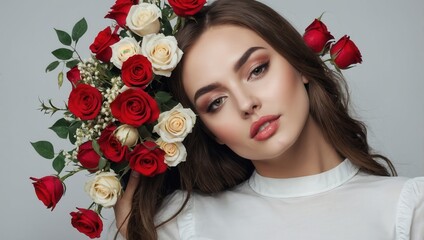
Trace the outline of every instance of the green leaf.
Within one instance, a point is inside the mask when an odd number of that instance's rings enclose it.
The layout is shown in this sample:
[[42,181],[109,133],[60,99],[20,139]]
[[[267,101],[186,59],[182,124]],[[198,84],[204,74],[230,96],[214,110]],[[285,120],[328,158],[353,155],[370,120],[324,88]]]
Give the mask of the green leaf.
[[45,72],[49,72],[54,70],[55,69],[56,69],[59,64],[59,61],[54,61],[48,65],[45,70]]
[[101,169],[105,168],[108,162],[108,160],[102,157],[99,159],[98,169],[101,170]]
[[53,168],[57,171],[58,175],[59,175],[64,168],[65,166],[65,156],[62,150],[62,152],[58,154],[56,158],[53,160],[52,164]]
[[47,159],[53,159],[54,157],[54,150],[53,146],[50,142],[46,141],[39,141],[37,142],[31,142],[32,145],[39,155]]
[[59,72],[58,77],[58,83],[59,89],[62,85],[63,83],[63,74],[64,76],[63,72]]
[[93,139],[92,142],[92,146],[94,151],[100,156],[101,156],[103,155],[100,149],[100,147],[97,141]]
[[75,144],[76,140],[75,134],[76,136],[76,131],[80,126],[81,128],[82,122],[77,120],[75,121],[73,121],[69,127],[69,131],[68,135],[69,139],[72,144]]
[[60,138],[66,139],[68,135],[69,131],[70,122],[63,118],[57,120],[49,129],[53,130]]
[[73,55],[73,51],[69,49],[65,48],[61,48],[54,50],[52,53],[55,57],[61,60],[67,60],[71,59]]
[[71,69],[72,68],[76,66],[77,66],[80,61],[78,60],[71,60],[66,63],[66,67]]
[[70,46],[72,42],[71,37],[69,34],[64,31],[56,29],[55,30],[57,35],[60,42],[65,45]]
[[85,18],[83,18],[75,24],[72,30],[72,39],[76,42],[84,35],[87,30],[88,26],[86,21]]
[[155,95],[155,100],[159,103],[165,103],[172,99],[172,96],[168,93],[164,91],[158,91]]

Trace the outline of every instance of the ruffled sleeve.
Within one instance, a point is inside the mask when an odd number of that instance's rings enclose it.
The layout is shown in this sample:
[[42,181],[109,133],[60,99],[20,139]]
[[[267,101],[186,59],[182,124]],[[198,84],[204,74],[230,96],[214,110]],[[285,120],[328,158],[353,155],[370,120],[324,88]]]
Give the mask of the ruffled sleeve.
[[420,177],[418,178],[410,179],[406,181],[400,195],[397,213],[396,228],[396,232],[397,240],[424,240],[424,177]]

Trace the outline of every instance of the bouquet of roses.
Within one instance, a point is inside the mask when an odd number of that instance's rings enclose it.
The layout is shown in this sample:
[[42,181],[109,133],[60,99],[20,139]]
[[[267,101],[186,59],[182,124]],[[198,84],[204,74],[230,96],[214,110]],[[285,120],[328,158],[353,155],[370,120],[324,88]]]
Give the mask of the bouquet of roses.
[[[164,86],[164,82],[181,59],[183,53],[178,47],[174,35],[184,24],[185,18],[192,16],[204,6],[205,0],[184,1],[172,0],[165,2],[158,0],[143,1],[133,0],[117,0],[106,17],[114,20],[114,25],[99,32],[89,48],[93,54],[89,59],[82,59],[76,49],[77,42],[87,30],[87,22],[83,18],[75,24],[71,34],[64,31],[55,29],[59,40],[64,46],[51,52],[58,59],[47,66],[46,72],[53,71],[61,64],[68,68],[66,76],[73,86],[66,105],[62,107],[55,106],[52,101],[42,102],[40,110],[47,114],[60,112],[64,115],[50,127],[60,138],[68,139],[74,147],[70,150],[54,151],[53,144],[47,141],[40,141],[31,143],[34,148],[42,157],[53,160],[52,164],[56,174],[39,178],[31,177],[37,197],[52,211],[65,192],[65,179],[84,170],[90,178],[86,183],[85,190],[94,202],[87,208],[79,208],[71,213],[71,224],[79,231],[91,238],[100,237],[103,226],[100,216],[102,208],[108,208],[114,205],[122,192],[121,179],[130,169],[149,177],[164,173],[167,169],[185,161],[186,151],[182,142],[195,123],[195,114],[189,109],[184,108],[172,98]],[[58,76],[59,87],[63,84],[64,74],[62,70]]]
[[341,38],[335,43],[333,41],[334,38],[328,30],[325,24],[321,21],[322,15],[320,17],[315,19],[305,30],[303,37],[304,40],[311,50],[318,54],[322,57],[329,53],[331,57],[327,60],[334,66],[337,71],[350,68],[354,64],[362,62],[362,57],[360,51],[352,40],[351,41],[349,36],[345,35]]

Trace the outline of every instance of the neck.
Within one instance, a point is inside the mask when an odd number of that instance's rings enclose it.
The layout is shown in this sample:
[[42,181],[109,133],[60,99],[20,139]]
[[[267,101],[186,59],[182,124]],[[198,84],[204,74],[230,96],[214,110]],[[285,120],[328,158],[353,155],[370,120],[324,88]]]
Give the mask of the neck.
[[302,132],[296,142],[281,156],[275,159],[252,161],[258,173],[263,176],[274,178],[288,178],[305,176],[317,174],[331,169],[338,165],[342,161],[342,157],[337,152],[332,145],[329,144],[325,138],[321,130],[313,119],[309,117]]

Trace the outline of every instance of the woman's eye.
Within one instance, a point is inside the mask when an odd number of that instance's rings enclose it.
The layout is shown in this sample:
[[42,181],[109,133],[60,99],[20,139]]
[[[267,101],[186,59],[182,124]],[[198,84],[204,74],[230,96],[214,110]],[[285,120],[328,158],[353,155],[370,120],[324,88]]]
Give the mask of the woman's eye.
[[253,69],[250,74],[248,80],[255,79],[259,78],[263,73],[265,73],[268,68],[269,64],[269,61]]
[[224,97],[220,97],[214,100],[208,105],[207,112],[214,112],[224,103],[225,99]]

